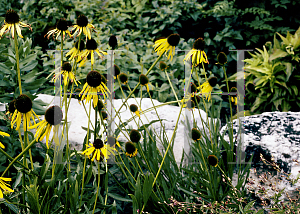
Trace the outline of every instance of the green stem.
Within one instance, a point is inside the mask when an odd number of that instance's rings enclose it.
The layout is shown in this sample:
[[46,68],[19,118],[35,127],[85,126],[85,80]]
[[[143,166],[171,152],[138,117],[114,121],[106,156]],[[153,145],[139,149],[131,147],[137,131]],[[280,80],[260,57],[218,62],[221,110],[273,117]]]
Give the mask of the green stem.
[[[139,86],[140,84],[138,81],[138,84],[136,86],[130,93],[123,103],[120,107],[118,111],[117,110],[116,114],[120,114],[119,113],[122,107],[134,92]],[[148,74],[153,68],[162,57],[164,53],[162,55],[158,57],[156,61],[154,62],[145,75],[147,76]]]
[[[86,162],[86,155],[85,157],[83,170],[82,185],[81,196],[80,197],[79,210],[81,208],[82,198],[83,197],[84,185],[85,172]],[[91,163],[92,165],[92,162]]]
[[100,183],[100,163],[98,163],[98,183],[96,196],[93,210],[93,214],[94,214],[96,206],[98,195]]
[[[82,174],[82,181],[81,196],[80,198],[79,209],[81,206],[82,199],[84,184],[85,168],[86,164],[86,156],[85,154],[84,165],[84,166]],[[86,138],[86,146],[90,143],[88,143],[89,141],[89,137],[90,127],[90,123],[88,120],[88,128]],[[92,102],[90,102],[89,113],[89,118],[90,120],[91,112],[91,107]]]
[[19,60],[18,42],[17,40],[16,27],[14,23],[14,41],[15,45],[16,61],[17,67],[18,79],[19,87],[20,95],[22,94],[21,79],[20,73]]
[[172,90],[176,99],[179,104],[180,107],[182,105],[180,101],[179,101],[175,91],[172,84],[168,74],[165,68],[165,73],[166,75]]
[[[232,116],[233,118],[232,113],[232,108],[230,99],[230,95],[228,94],[228,98],[229,103],[230,107],[231,118],[230,122],[231,120],[231,127],[232,137],[233,135],[233,131]],[[228,81],[226,73],[225,67],[223,64],[222,69],[223,67],[226,82],[227,90],[228,92],[229,93],[229,88]]]

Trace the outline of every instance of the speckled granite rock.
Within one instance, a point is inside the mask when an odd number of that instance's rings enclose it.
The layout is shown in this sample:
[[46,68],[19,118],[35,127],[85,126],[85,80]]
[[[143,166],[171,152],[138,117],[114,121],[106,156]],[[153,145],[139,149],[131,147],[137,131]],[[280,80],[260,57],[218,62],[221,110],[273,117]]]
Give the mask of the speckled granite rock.
[[[259,173],[264,172],[269,172],[277,178],[285,173],[291,173],[291,178],[297,178],[299,173],[300,167],[294,160],[299,160],[300,152],[300,113],[292,112],[266,112],[259,115],[254,115],[243,118],[244,124],[244,130],[243,149],[246,153],[245,160],[247,162],[252,154],[254,155],[251,166],[254,171],[255,167]],[[265,159],[271,162],[272,160],[283,170],[279,173],[271,167],[267,166],[260,161],[260,153],[262,153]],[[296,187],[300,186],[299,182],[295,184],[292,188],[288,183],[285,175],[282,179],[282,184],[277,184],[278,186],[284,187],[290,192],[295,192]],[[233,129],[234,139],[241,137],[237,134],[238,128],[238,120],[233,120]],[[229,142],[227,126],[221,128],[221,134],[225,132],[224,139]],[[251,176],[257,180],[260,179],[252,173]],[[232,180],[236,180],[236,177]],[[285,199],[287,197],[281,197]]]

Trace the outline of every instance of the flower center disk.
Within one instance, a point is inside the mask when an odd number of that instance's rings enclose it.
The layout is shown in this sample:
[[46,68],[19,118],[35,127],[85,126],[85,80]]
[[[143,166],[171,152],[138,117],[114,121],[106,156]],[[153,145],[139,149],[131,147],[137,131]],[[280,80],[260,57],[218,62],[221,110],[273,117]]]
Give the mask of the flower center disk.
[[32,102],[31,100],[27,95],[23,94],[21,95],[20,95],[17,99],[15,103],[15,107],[18,111],[22,113],[26,113],[30,111],[32,108]]
[[62,121],[63,115],[61,108],[58,106],[53,106],[49,108],[48,108],[45,114],[45,119],[49,124],[53,125],[57,125]]
[[9,24],[13,24],[18,23],[20,19],[19,16],[14,10],[11,9],[6,12],[6,16],[5,21]]
[[95,148],[96,149],[100,149],[104,147],[104,144],[102,140],[100,139],[96,139],[93,144],[93,145]]
[[79,15],[77,19],[77,25],[80,27],[86,27],[88,24],[88,18],[84,15]]
[[96,50],[97,48],[97,44],[95,40],[93,39],[91,39],[87,41],[86,44],[86,49],[89,50]]
[[90,71],[87,76],[86,80],[89,86],[94,87],[98,87],[101,83],[101,74],[99,72],[95,71]]
[[167,42],[172,46],[177,46],[180,40],[180,38],[179,34],[172,34],[167,38]]

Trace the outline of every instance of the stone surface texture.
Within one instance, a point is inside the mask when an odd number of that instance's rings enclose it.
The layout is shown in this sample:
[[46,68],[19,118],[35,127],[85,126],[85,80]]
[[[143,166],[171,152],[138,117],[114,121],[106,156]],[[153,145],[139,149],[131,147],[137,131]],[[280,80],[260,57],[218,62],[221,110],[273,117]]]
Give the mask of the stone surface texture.
[[[140,108],[144,111],[153,107],[153,104],[157,106],[163,104],[156,100],[154,100],[152,105],[151,98],[143,98],[140,106],[140,98],[131,98],[127,100],[127,108],[123,105],[120,111],[120,119],[114,112],[115,117],[113,126],[115,131],[119,125],[129,120],[133,115],[135,120],[130,121],[126,128],[130,128],[137,129],[137,123],[141,126],[144,124],[148,124],[153,120],[158,120],[158,118],[155,110],[153,109],[141,115],[140,119],[134,114],[130,113],[129,107],[132,103],[142,107]],[[69,128],[69,142],[72,148],[76,148],[77,150],[81,150],[86,133],[87,132],[80,127],[87,127],[88,121],[83,105],[79,104],[78,100],[72,98],[70,104],[68,115],[68,121],[72,123]],[[168,140],[171,140],[175,127],[180,110],[180,107],[168,105],[166,105],[156,109],[160,119],[161,119],[166,131]],[[188,154],[189,148],[188,143],[185,143],[184,133],[185,127],[182,122],[185,122],[186,115],[191,115],[191,110],[183,109],[181,113],[174,143],[174,150],[173,150],[176,161],[179,165],[182,155],[183,148]],[[54,98],[54,96],[46,95],[38,95],[38,99],[50,104],[49,107],[55,103],[59,103],[59,97]],[[113,100],[113,105],[115,112],[118,111],[124,100]],[[195,121],[196,121],[199,127],[202,127],[201,119],[198,110],[194,110]],[[130,139],[127,133],[123,131],[118,140],[122,142],[126,142]],[[160,133],[161,125],[159,121],[152,124],[152,128],[159,134]],[[162,152],[163,147],[159,138],[156,138],[158,147]],[[203,120],[206,121],[206,112],[200,109],[200,113]],[[95,112],[91,107],[91,118],[94,118]],[[89,105],[88,103],[85,105],[87,113],[89,110]],[[206,134],[210,133],[206,127],[205,127]],[[94,119],[91,119],[91,123],[94,125]],[[213,122],[216,123],[216,118]],[[64,107],[63,109],[62,108],[64,114]],[[52,135],[50,135],[51,140]],[[209,120],[211,122],[210,117]]]
[[[266,112],[259,115],[248,116],[242,119],[244,131],[242,142],[241,140],[245,153],[245,161],[247,162],[250,158],[251,154],[254,154],[254,158],[252,161],[252,172],[250,173],[250,177],[257,181],[264,180],[263,178],[267,176],[269,181],[272,180],[279,180],[280,182],[274,185],[279,189],[285,188],[285,192],[288,192],[290,196],[299,194],[296,188],[300,186],[299,181],[293,186],[289,185],[287,178],[287,174],[291,174],[290,179],[296,179],[299,173],[300,167],[298,163],[300,154],[300,113],[292,112]],[[273,169],[273,167],[267,167],[260,159],[260,152],[268,162],[274,162],[281,169],[280,173]],[[233,120],[233,130],[234,138],[240,139],[240,134],[238,134],[239,123],[238,120]],[[229,141],[227,125],[221,128],[220,134],[222,134],[226,131],[224,138],[228,143]],[[271,195],[275,194],[268,185],[271,183],[264,182],[268,184],[265,188],[270,190]],[[257,192],[261,185],[252,185]],[[286,196],[284,194],[281,198],[286,200]],[[258,175],[253,174],[255,169],[257,171]],[[237,177],[236,175],[233,182],[236,183]]]

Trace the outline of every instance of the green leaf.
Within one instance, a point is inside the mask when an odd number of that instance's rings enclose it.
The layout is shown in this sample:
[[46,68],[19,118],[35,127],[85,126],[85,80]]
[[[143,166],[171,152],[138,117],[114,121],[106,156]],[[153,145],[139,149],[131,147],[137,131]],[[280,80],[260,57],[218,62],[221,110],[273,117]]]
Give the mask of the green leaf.
[[284,57],[288,55],[288,53],[280,49],[276,49],[270,56],[269,61],[271,61],[275,59]]
[[286,70],[285,70],[287,77],[286,75],[286,80],[284,81],[288,82],[290,77],[292,73],[292,63],[282,63],[286,66]]
[[127,202],[133,202],[133,200],[131,199],[124,198],[124,197],[114,193],[108,193],[108,197],[109,196],[117,200]]
[[37,66],[38,62],[39,61],[33,61],[29,63],[25,66],[24,67],[20,67],[20,70],[23,71],[28,71],[33,69]]
[[284,44],[289,45],[290,43],[287,38],[283,37],[282,35],[277,32],[276,32],[281,38],[283,40]]
[[0,64],[0,73],[7,74],[9,75],[14,74],[14,71],[10,69],[5,65],[1,63]]
[[115,199],[112,206],[112,214],[117,214],[117,205]]
[[162,86],[161,86],[159,91],[160,93],[165,91],[169,91],[170,87],[170,85],[166,83],[163,83]]
[[293,90],[296,96],[298,96],[298,90],[296,86],[295,85],[291,85],[293,86],[290,86]]
[[133,204],[133,213],[137,213],[138,205],[136,197],[132,194],[127,194],[132,198]]
[[[147,129],[150,125],[156,122],[159,122],[159,120],[152,120],[149,124],[145,124],[141,126],[138,130],[138,131],[142,131]],[[166,119],[161,119],[161,121],[165,120]]]
[[31,54],[29,55],[24,59],[21,61],[20,62],[20,68],[21,68],[26,64],[32,62],[36,60],[37,54]]
[[216,35],[213,40],[218,41],[218,42],[222,40],[223,37],[219,36],[221,35]]
[[144,183],[143,188],[143,201],[144,205],[146,205],[149,198],[152,192],[152,186],[154,179],[154,177],[152,173],[148,176],[146,174]]

